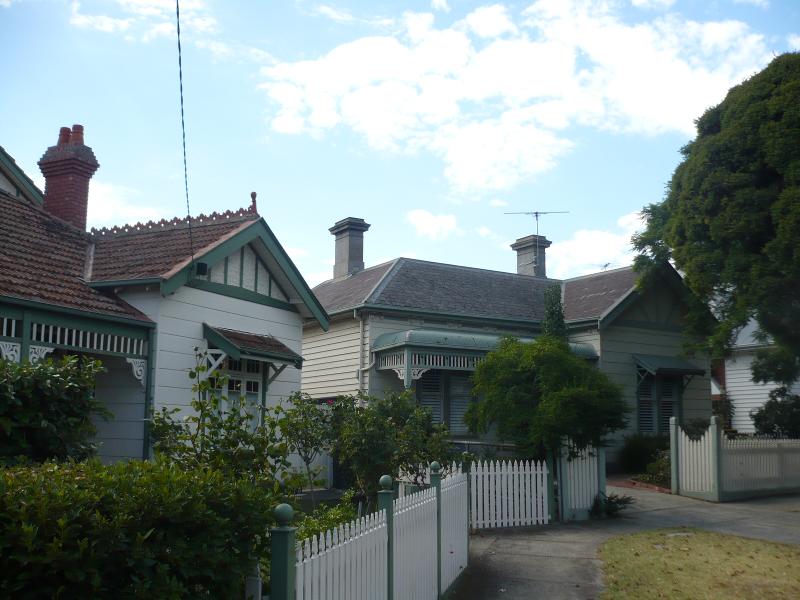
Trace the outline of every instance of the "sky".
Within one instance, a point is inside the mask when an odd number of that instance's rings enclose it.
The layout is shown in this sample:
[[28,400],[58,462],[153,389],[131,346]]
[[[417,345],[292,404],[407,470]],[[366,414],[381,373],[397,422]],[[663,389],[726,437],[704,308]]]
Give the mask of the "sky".
[[[567,278],[631,263],[630,237],[641,225],[638,210],[662,198],[683,146],[694,137],[694,119],[723,100],[729,88],[764,68],[775,55],[800,49],[800,3],[796,0],[545,0],[520,2],[299,0],[185,0],[180,3],[189,198],[192,215],[247,207],[251,191],[258,192],[258,209],[312,286],[332,276],[334,241],[327,229],[343,217],[361,217],[373,226],[364,236],[367,267],[401,256],[514,272],[513,240],[537,231],[533,217],[505,212],[569,211],[540,217],[539,233],[554,242],[547,252],[547,275]],[[0,103],[0,144],[41,187],[44,183],[36,163],[62,127],[80,122],[101,166],[90,184],[89,226],[101,227],[185,215],[175,8],[173,0],[0,0],[0,49],[5,58]]]

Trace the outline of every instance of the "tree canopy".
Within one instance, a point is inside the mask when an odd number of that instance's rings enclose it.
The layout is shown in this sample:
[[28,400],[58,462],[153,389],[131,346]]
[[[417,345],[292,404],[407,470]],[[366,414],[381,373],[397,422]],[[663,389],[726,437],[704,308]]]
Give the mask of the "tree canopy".
[[508,337],[479,364],[473,376],[474,389],[480,400],[469,407],[465,420],[474,432],[487,431],[494,425],[500,439],[515,442],[520,455],[537,456],[541,447],[552,449],[559,446],[563,437],[569,437],[578,448],[600,444],[604,436],[610,432],[624,427],[627,408],[618,387],[609,380],[607,376],[585,360],[572,353],[566,342],[552,336],[543,336],[528,344]]
[[682,149],[683,160],[674,172],[664,201],[644,208],[648,227],[633,240],[639,254],[635,264],[646,280],[656,266],[670,260],[685,274],[686,284],[699,300],[691,307],[688,322],[692,333],[703,335],[712,354],[719,357],[728,350],[738,332],[752,317],[757,321],[761,340],[772,340],[773,346],[760,352],[753,369],[756,380],[788,383],[800,377],[800,244],[797,237],[800,224],[800,54],[794,53],[776,57],[767,68],[730,90],[722,103],[706,111],[697,122],[697,137]]
[[561,286],[556,284],[547,288],[544,293],[544,315],[542,323],[542,332],[547,335],[566,340],[567,335],[561,298]]

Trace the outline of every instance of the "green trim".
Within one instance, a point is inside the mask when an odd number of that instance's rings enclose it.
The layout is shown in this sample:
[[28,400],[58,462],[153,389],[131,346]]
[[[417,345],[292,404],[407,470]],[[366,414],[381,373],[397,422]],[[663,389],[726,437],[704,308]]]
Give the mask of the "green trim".
[[299,358],[295,355],[287,355],[282,353],[261,351],[250,348],[241,348],[230,341],[224,335],[219,333],[211,326],[205,323],[203,325],[203,332],[205,339],[218,348],[226,353],[230,357],[236,360],[240,360],[242,358],[255,357],[271,359],[291,364],[298,369],[302,369],[302,357]]
[[4,172],[18,190],[17,196],[20,190],[26,191],[28,197],[39,204],[43,204],[44,196],[42,192],[16,163],[14,159],[0,146],[0,166],[2,166]]
[[146,358],[146,355],[132,354],[102,350],[102,349],[89,348],[48,342],[31,340],[31,344],[38,346],[42,346],[57,349],[77,352],[83,354],[87,354],[125,358],[138,358],[136,359]]
[[[234,252],[241,247],[257,239],[263,243],[300,297],[303,303],[326,332],[329,326],[329,317],[327,313],[306,283],[299,271],[262,218],[204,254],[196,256],[195,259],[213,264]],[[165,296],[173,293],[191,280],[191,265],[186,265],[175,274],[161,283],[161,293]]]
[[27,310],[23,311],[22,326],[22,336],[20,354],[20,363],[28,361],[29,357],[29,352],[31,339],[32,327],[31,312]]
[[143,448],[142,455],[144,460],[149,460],[151,452],[151,430],[154,411],[155,379],[156,337],[155,329],[148,332],[148,345],[146,379],[144,416]]
[[[64,307],[47,303],[5,296],[0,296],[0,306],[5,303],[32,309],[44,312],[55,313],[61,315],[69,315],[93,321],[100,321],[114,323],[118,323],[134,327],[155,328],[156,324],[151,321],[144,321],[132,318],[116,316]],[[61,317],[56,324],[64,326],[69,326],[75,319],[68,319]],[[101,330],[107,332],[111,331],[107,326]]]
[[[442,550],[442,538],[441,534],[442,524],[442,516],[441,481],[442,477],[441,470],[435,470],[431,468],[430,478],[431,486],[435,489],[436,505],[436,511],[437,557],[437,598],[441,598],[442,594],[441,584]],[[469,497],[467,501],[469,504]]]
[[267,273],[268,277],[268,294],[271,298],[272,296],[272,281],[273,279],[271,274],[269,270],[268,270],[265,265],[265,269]]
[[87,331],[130,337],[136,339],[146,339],[148,330],[153,328],[144,329],[116,324],[97,323],[87,319],[75,318],[54,315],[41,312],[34,312],[32,318],[33,322],[49,325],[65,327],[70,327]]
[[240,259],[239,278],[238,287],[243,288],[244,262],[244,255],[246,246],[243,246],[240,250]]
[[260,260],[257,254],[254,253],[255,255],[254,283],[253,289],[257,294],[258,292],[258,280],[259,266]]
[[615,320],[641,296],[641,293],[634,289],[629,292],[625,297],[614,306],[598,320],[598,329],[602,331],[612,324]]
[[223,281],[223,282],[226,286],[228,283],[228,258],[227,255],[224,259]]
[[351,312],[355,310],[366,310],[403,316],[428,317],[440,320],[455,320],[485,324],[489,323],[527,328],[538,334],[542,330],[540,321],[501,318],[497,317],[453,313],[433,311],[410,308],[403,308],[387,305],[365,303],[332,313],[336,315]]
[[393,505],[394,497],[394,489],[380,489],[377,494],[378,496],[378,510],[384,510],[386,519],[387,543],[387,600],[393,600],[394,584],[394,562],[393,558],[394,550],[394,529],[393,525],[394,509]]
[[299,312],[296,306],[280,300],[259,294],[248,289],[202,280],[196,279],[187,283],[186,286],[207,291],[221,295],[256,303],[274,307],[292,312]]
[[0,299],[0,317],[3,317],[17,320],[22,319],[24,311],[22,309],[12,306],[2,304],[2,299]]
[[88,282],[89,287],[96,289],[122,287],[136,285],[145,285],[160,284],[161,280],[160,278],[143,278],[141,279],[109,280]]

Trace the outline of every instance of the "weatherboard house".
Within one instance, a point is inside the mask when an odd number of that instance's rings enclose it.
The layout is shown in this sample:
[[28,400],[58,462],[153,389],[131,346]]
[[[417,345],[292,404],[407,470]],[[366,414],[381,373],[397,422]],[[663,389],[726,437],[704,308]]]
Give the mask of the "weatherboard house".
[[300,388],[302,322],[312,321],[325,331],[329,318],[263,218],[256,212],[255,195],[249,207],[219,214],[86,231],[89,180],[99,166],[93,152],[84,142],[82,126],[61,129],[57,144],[47,149],[39,163],[46,182],[44,194],[0,147],[0,353],[4,360],[32,362],[69,353],[101,359],[107,371],[97,379],[96,393],[113,415],[113,419],[97,421],[100,458],[107,461],[149,456],[147,416],[160,407],[188,408],[192,394],[188,371],[196,365],[195,347],[207,352],[205,359],[211,367],[226,367],[230,375],[229,392],[245,395],[257,420],[260,406],[275,404]]
[[404,258],[365,268],[363,260],[364,233],[371,227],[363,219],[349,218],[337,222],[329,231],[336,237],[334,277],[313,289],[332,321],[327,330],[309,319],[304,326],[302,351],[305,360],[301,388],[320,400],[360,392],[380,397],[388,391],[413,390],[421,404],[430,408],[436,420],[448,424],[452,436],[468,445],[482,442],[471,437],[462,418],[472,398],[469,378],[479,361],[507,334],[526,340],[541,334],[544,289],[557,284],[560,288],[572,351],[592,361],[620,385],[631,409],[628,432],[667,432],[670,416],[685,420],[708,417],[711,411],[707,359],[683,357],[683,282],[672,268],[661,273],[658,284],[639,291],[633,268],[614,269],[565,280],[546,278],[546,250],[551,241],[534,234],[520,239],[511,246],[517,253],[517,273],[511,273]]

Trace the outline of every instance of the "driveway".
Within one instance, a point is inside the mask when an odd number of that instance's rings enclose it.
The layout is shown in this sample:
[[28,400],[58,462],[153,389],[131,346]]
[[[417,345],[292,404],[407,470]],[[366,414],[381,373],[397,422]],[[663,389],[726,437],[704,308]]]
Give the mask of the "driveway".
[[470,568],[461,578],[451,597],[456,600],[489,600],[584,599],[599,598],[602,588],[601,562],[597,557],[597,549],[608,538],[621,534],[657,528],[686,526],[785,543],[800,544],[800,496],[785,496],[731,503],[718,504],[648,491],[609,487],[607,492],[633,496],[636,502],[617,518],[538,527],[482,531],[470,537]]

